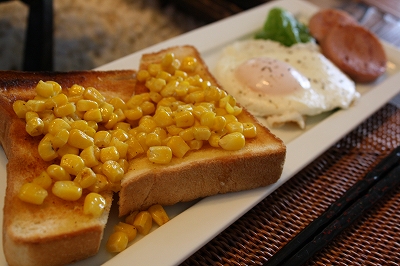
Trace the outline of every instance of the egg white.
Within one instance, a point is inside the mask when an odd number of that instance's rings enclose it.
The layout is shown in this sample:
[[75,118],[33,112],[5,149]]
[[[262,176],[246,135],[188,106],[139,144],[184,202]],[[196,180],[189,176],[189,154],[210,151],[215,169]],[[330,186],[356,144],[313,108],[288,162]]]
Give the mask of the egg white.
[[[304,116],[310,116],[315,115],[338,108],[348,108],[355,100],[359,98],[359,94],[356,90],[354,82],[343,73],[331,62],[320,53],[319,46],[313,42],[296,44],[290,47],[286,47],[276,42],[268,40],[246,40],[236,42],[225,48],[216,64],[214,74],[220,84],[227,92],[235,97],[239,103],[256,116],[266,117],[269,124],[275,126],[288,122],[296,122],[302,129],[305,125]],[[289,93],[268,93],[252,90],[237,78],[236,69],[244,62],[251,59],[260,57],[273,58],[288,63],[300,73],[309,80],[309,88],[302,88],[294,90]],[[285,76],[282,76],[282,86],[285,86]]]

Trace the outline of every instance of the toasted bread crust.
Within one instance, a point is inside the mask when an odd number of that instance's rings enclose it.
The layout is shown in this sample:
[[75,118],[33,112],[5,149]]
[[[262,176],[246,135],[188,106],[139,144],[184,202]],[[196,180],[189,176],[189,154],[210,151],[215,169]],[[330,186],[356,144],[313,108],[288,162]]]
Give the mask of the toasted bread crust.
[[34,88],[39,80],[52,80],[58,82],[65,89],[75,84],[94,87],[109,97],[118,96],[126,100],[132,95],[136,81],[134,71],[126,71],[110,71],[98,72],[90,71],[59,73],[0,72],[0,142],[8,158],[7,171],[7,185],[3,221],[3,247],[6,259],[9,265],[62,265],[86,258],[97,253],[108,216],[112,200],[112,192],[103,193],[107,203],[106,209],[101,217],[95,219],[82,214],[83,198],[75,202],[68,202],[55,197],[50,192],[42,206],[37,206],[23,202],[17,198],[18,189],[26,182],[31,180],[53,162],[44,162],[39,156],[36,150],[41,137],[32,137],[25,132],[25,122],[17,117],[12,108],[12,103],[18,99],[27,100],[33,98],[35,94]]
[[[130,170],[122,180],[119,201],[119,215],[123,216],[131,211],[146,209],[153,204],[170,205],[218,194],[246,190],[269,185],[277,181],[281,175],[286,153],[286,149],[284,143],[263,126],[248,111],[244,110],[239,117],[239,121],[255,123],[257,127],[257,137],[253,139],[248,139],[244,148],[238,151],[226,151],[205,145],[198,151],[190,152],[182,158],[173,158],[172,162],[167,165],[157,165],[150,162],[144,157],[135,159]],[[159,63],[164,54],[172,52],[176,58],[182,59],[186,56],[195,57],[199,63],[194,72],[212,83],[220,87],[214,77],[212,76],[197,50],[191,46],[180,46],[166,49],[156,53],[142,55],[140,69],[146,69],[150,63]],[[148,91],[142,83],[137,83],[136,93]]]

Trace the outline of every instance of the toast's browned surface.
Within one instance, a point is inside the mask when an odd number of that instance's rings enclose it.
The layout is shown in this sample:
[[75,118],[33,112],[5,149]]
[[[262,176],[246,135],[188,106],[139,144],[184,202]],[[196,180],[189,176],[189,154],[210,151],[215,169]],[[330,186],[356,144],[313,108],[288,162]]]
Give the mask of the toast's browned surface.
[[[173,158],[172,162],[167,165],[158,165],[151,163],[144,157],[135,159],[131,165],[131,170],[126,175],[122,181],[119,200],[120,216],[124,215],[134,210],[145,209],[154,204],[171,205],[179,202],[183,202],[221,193],[240,191],[269,185],[277,181],[281,175],[286,152],[285,145],[266,128],[261,125],[251,114],[244,110],[240,116],[239,121],[254,122],[257,126],[257,137],[253,139],[248,139],[244,148],[238,151],[226,151],[205,145],[198,151],[191,151],[182,158]],[[150,63],[159,63],[165,53],[173,52],[176,58],[181,59],[188,55],[197,58],[199,64],[194,72],[214,84],[219,85],[211,74],[195,48],[191,46],[170,47],[157,53],[143,55],[139,69],[146,69]],[[136,93],[143,92],[147,90],[141,82],[137,84]]]
[[0,141],[8,159],[7,170],[7,185],[3,221],[3,249],[9,265],[61,265],[86,258],[97,253],[107,219],[112,200],[112,193],[107,191],[103,194],[107,202],[107,209],[100,218],[96,219],[82,214],[83,198],[76,202],[70,202],[59,199],[50,193],[43,205],[37,206],[20,201],[17,197],[18,190],[24,183],[31,180],[53,162],[43,162],[37,153],[37,146],[41,137],[32,137],[26,133],[24,121],[16,116],[12,108],[12,104],[16,99],[28,100],[35,96],[34,88],[39,80],[53,80],[59,83],[65,89],[76,83],[85,87],[91,86],[96,88],[108,98],[119,96],[126,101],[133,94],[135,82],[135,71],[107,71],[103,72],[83,71],[82,72],[50,73],[0,72]]

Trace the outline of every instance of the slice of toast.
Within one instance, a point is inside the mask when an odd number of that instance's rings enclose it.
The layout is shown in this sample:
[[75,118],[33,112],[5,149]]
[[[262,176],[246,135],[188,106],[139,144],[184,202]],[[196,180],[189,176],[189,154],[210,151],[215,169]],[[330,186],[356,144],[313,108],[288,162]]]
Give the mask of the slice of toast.
[[[245,108],[239,116],[239,121],[254,123],[257,127],[257,138],[247,139],[245,147],[237,151],[228,151],[206,145],[197,151],[190,151],[182,158],[173,158],[168,165],[159,165],[151,163],[145,156],[134,159],[131,169],[122,180],[119,198],[119,211],[121,216],[135,210],[143,210],[154,204],[169,205],[201,198],[212,195],[251,189],[269,185],[277,181],[281,175],[285,158],[286,150],[284,143],[258,122]],[[141,61],[139,70],[147,68],[149,64],[160,63],[165,53],[173,53],[175,57],[181,60],[187,56],[196,57],[198,64],[194,73],[218,86],[217,82],[210,72],[196,49],[191,46],[170,47],[157,53],[143,55]],[[143,82],[138,82],[135,90],[136,94],[148,91]]]
[[112,200],[112,191],[102,193],[107,203],[106,209],[100,218],[92,218],[82,213],[83,199],[74,202],[61,200],[50,192],[43,205],[38,206],[23,202],[17,198],[18,191],[23,184],[31,180],[53,162],[44,162],[38,155],[38,144],[41,137],[32,137],[26,133],[24,120],[17,117],[13,110],[12,105],[14,101],[32,99],[35,95],[35,86],[41,80],[45,81],[50,80],[58,82],[65,89],[75,84],[95,87],[107,97],[118,96],[127,101],[133,93],[136,80],[136,72],[130,70],[122,71],[89,71],[58,73],[34,73],[6,71],[0,73],[0,142],[8,158],[7,171],[7,186],[4,206],[3,227],[3,247],[6,259],[9,265],[63,265],[95,255],[99,248],[108,216]]

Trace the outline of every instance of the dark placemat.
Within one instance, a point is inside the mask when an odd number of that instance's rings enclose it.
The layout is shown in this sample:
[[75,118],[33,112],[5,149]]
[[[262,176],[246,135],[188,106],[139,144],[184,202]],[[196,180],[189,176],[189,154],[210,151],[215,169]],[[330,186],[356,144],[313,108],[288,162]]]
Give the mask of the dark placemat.
[[[313,220],[325,211],[329,205],[337,199],[358,180],[363,178],[376,164],[400,144],[400,109],[390,104],[387,104],[283,185],[185,261],[181,265],[261,265],[266,262],[282,247]],[[328,246],[318,253],[309,261],[309,265],[400,265],[400,188],[397,188],[376,204],[373,208],[363,214],[361,218],[336,238]]]

